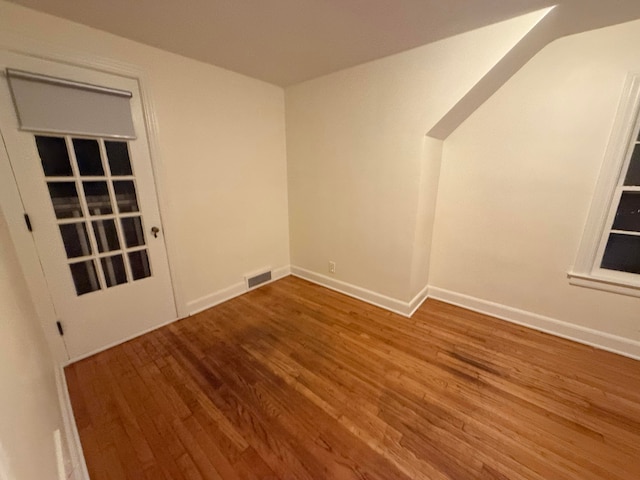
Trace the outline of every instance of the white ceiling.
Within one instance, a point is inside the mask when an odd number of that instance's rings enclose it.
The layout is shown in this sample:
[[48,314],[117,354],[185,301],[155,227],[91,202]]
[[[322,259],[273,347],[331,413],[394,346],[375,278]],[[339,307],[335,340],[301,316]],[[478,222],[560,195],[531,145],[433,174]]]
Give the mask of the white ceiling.
[[[285,86],[405,50],[558,3],[565,12],[565,29],[578,31],[640,17],[640,0],[335,0],[60,0],[12,0],[19,4],[65,18],[169,51],[216,65],[279,85]],[[573,26],[567,29],[569,19]]]

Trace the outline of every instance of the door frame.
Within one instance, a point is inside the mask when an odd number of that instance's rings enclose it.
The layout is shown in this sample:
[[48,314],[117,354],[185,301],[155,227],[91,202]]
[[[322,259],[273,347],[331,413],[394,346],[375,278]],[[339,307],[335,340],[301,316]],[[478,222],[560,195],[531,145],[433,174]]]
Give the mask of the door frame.
[[[125,77],[136,81],[139,90],[145,129],[151,160],[152,172],[156,190],[156,198],[163,227],[163,234],[169,267],[170,280],[178,318],[171,321],[188,316],[188,311],[176,268],[177,250],[172,234],[174,223],[170,217],[165,185],[165,171],[161,158],[158,136],[158,124],[149,82],[144,71],[139,67],[112,59],[98,57],[48,44],[16,36],[16,41],[11,43],[27,45],[18,49],[0,44],[0,56],[10,53]],[[4,214],[20,265],[24,274],[29,292],[55,361],[62,366],[71,363],[64,342],[57,329],[55,309],[40,262],[33,237],[26,227],[23,215],[25,211],[1,132],[0,133],[0,208]]]

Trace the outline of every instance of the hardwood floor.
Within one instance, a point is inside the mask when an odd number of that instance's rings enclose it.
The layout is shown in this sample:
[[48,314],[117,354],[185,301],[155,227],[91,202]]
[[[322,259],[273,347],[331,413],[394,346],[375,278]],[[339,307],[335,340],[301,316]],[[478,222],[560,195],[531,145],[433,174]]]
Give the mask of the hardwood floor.
[[640,362],[547,335],[429,299],[410,320],[295,278],[289,277],[67,367],[66,376],[91,479],[432,479],[636,480],[640,478]]

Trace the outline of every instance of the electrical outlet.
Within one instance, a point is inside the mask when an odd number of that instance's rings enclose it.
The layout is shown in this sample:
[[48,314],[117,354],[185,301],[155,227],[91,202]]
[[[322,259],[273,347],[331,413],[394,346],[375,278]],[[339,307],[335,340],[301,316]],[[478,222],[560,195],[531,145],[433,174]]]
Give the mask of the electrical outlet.
[[329,273],[334,274],[335,274],[336,270],[336,263],[333,261],[329,261]]

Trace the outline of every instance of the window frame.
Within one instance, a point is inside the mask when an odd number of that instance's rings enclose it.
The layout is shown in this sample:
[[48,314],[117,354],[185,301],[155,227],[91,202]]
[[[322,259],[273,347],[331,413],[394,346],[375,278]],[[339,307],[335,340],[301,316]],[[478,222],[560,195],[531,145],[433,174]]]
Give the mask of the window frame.
[[592,202],[576,260],[568,274],[569,284],[633,296],[640,297],[640,274],[630,273],[604,269],[600,266],[623,191],[630,190],[624,186],[624,181],[638,137],[640,129],[640,72],[633,72],[628,75],[617,111],[616,117]]

